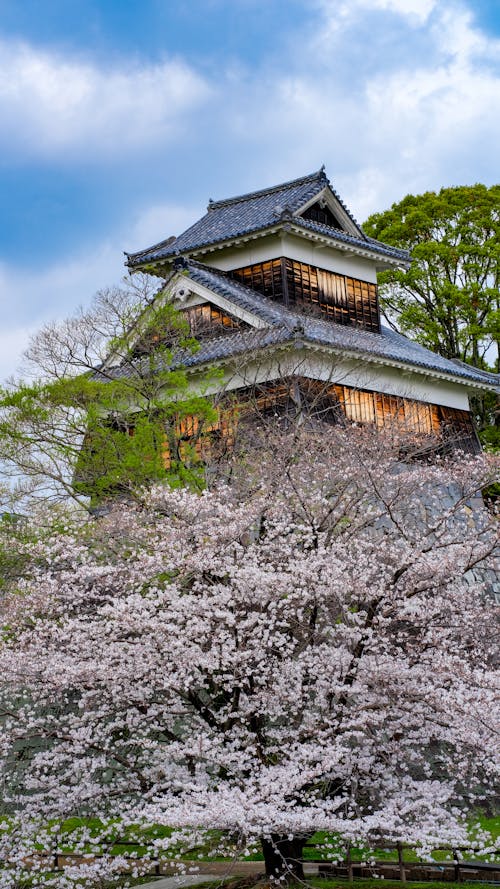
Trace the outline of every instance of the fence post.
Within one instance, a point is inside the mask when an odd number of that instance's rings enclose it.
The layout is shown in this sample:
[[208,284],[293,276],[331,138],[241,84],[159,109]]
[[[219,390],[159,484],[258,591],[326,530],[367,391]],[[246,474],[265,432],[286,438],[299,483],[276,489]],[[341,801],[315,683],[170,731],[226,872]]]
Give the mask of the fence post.
[[406,873],[404,865],[403,852],[403,847],[401,842],[398,842],[397,845],[398,858],[400,878],[401,882],[406,883]]
[[460,863],[459,857],[457,849],[453,849],[453,856],[455,864],[454,865],[454,876],[455,882],[459,883],[461,882]]

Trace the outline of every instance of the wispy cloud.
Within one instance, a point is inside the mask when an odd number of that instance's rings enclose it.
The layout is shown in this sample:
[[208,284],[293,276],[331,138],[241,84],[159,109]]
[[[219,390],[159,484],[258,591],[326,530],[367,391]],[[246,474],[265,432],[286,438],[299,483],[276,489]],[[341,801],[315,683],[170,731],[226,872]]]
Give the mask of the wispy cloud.
[[[426,22],[429,16],[438,4],[438,0],[349,0],[349,2],[335,4],[337,6],[336,14],[345,19],[356,14],[360,10],[364,11],[369,10],[387,11],[392,13],[409,19],[411,23],[420,25]],[[324,0],[324,7],[333,10],[334,6],[333,0]]]
[[155,65],[145,66],[134,64],[104,68],[90,62],[74,60],[24,43],[2,40],[0,44],[0,116],[2,120],[0,143],[3,151],[11,155],[17,152],[26,157],[47,156],[62,159],[77,154],[91,160],[105,156],[113,156],[159,142],[167,142],[177,134],[186,114],[207,97],[210,89],[206,81],[181,59],[171,59]]
[[[10,367],[15,344],[25,340],[32,321],[37,326],[50,317],[64,317],[100,287],[119,281],[123,271],[123,249],[135,251],[183,230],[203,212],[205,200],[280,181],[314,169],[324,162],[335,186],[360,221],[409,193],[480,180],[490,184],[498,175],[498,146],[500,142],[500,42],[479,27],[467,0],[310,0],[310,29],[294,36],[290,29],[285,42],[255,68],[221,59],[217,72],[201,74],[178,56],[155,65],[123,64],[106,68],[96,62],[75,60],[24,44],[0,42],[0,145],[4,157],[71,162],[89,158],[96,165],[103,160],[112,176],[114,161],[125,155],[135,180],[126,217],[117,218],[107,238],[89,247],[76,246],[70,255],[49,259],[39,270],[24,273],[9,264],[0,265],[0,298],[4,293],[5,325],[0,350],[0,378]],[[142,173],[150,150],[156,150],[153,196],[149,204],[141,191]],[[171,195],[164,172],[168,159],[168,182],[177,186]]]
[[2,329],[0,335],[0,382],[20,367],[22,353],[27,346],[31,336],[47,321],[64,318],[71,314],[79,304],[88,304],[91,295],[100,287],[119,281],[123,274],[122,258],[116,244],[108,242],[97,246],[92,252],[63,258],[59,261],[33,271],[23,271],[6,263],[0,263],[0,303],[2,307]]
[[[352,0],[344,17],[338,15],[338,6],[330,1],[321,3],[324,25],[307,45],[301,44],[300,61],[292,72],[278,74],[262,105],[259,85],[254,85],[254,96],[244,104],[255,115],[260,104],[260,139],[266,141],[266,152],[275,160],[272,147],[280,138],[281,160],[300,157],[305,169],[324,160],[336,184],[360,220],[411,191],[418,192],[446,185],[480,181],[491,182],[498,169],[495,159],[500,138],[500,42],[480,30],[465,5],[437,0],[422,3],[421,29],[415,34],[412,2],[401,0]],[[389,10],[400,13],[396,32],[398,47],[387,60],[383,54],[388,38],[373,10]]]
[[22,354],[27,347],[32,335],[35,333],[40,325],[26,326],[16,326],[4,328],[0,330],[0,386],[10,377],[16,373],[20,363]]

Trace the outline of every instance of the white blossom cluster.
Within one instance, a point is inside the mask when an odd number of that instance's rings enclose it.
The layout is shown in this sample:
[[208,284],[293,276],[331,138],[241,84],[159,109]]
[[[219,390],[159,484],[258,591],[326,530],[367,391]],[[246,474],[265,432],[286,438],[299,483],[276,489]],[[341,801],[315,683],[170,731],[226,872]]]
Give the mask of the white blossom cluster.
[[[430,849],[438,843],[465,843],[467,814],[487,797],[496,773],[492,605],[482,589],[463,579],[472,568],[496,569],[496,528],[485,512],[476,516],[469,503],[494,471],[485,458],[400,465],[398,444],[391,437],[359,430],[334,430],[326,440],[307,432],[282,437],[265,453],[239,464],[231,480],[201,494],[159,486],[133,505],[117,504],[106,517],[41,535],[29,544],[29,565],[4,599],[0,673],[1,759],[4,803],[0,855],[10,866],[0,872],[0,887],[14,886],[22,871],[49,866],[33,849],[51,849],[65,819],[78,816],[82,827],[72,835],[73,846],[91,856],[87,862],[71,864],[48,884],[65,887],[117,872],[124,861],[104,855],[109,824],[172,826],[172,837],[157,842],[154,852],[174,855],[184,847],[180,835],[217,828],[248,844],[268,837],[305,837],[320,829],[339,834],[345,842],[402,841]],[[102,836],[85,826],[90,817],[102,819]]]

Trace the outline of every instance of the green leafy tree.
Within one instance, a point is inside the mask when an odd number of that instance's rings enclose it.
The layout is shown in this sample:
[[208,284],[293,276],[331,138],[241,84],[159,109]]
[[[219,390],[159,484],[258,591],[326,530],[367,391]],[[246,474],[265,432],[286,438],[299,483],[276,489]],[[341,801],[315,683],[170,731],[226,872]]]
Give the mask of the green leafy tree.
[[14,486],[14,502],[28,499],[60,501],[69,498],[91,509],[111,497],[127,496],[141,486],[165,479],[172,485],[187,484],[196,487],[203,485],[203,469],[191,437],[181,435],[182,418],[196,416],[199,435],[205,423],[214,419],[214,409],[201,390],[191,393],[183,363],[198,347],[183,317],[169,304],[155,298],[150,279],[144,278],[98,293],[89,309],[82,309],[67,321],[48,325],[35,336],[25,356],[28,375],[25,380],[11,380],[0,392],[0,444],[3,474]]
[[413,260],[409,270],[397,269],[385,272],[379,276],[381,307],[390,325],[449,359],[459,359],[480,368],[494,366],[499,371],[500,316],[500,185],[488,187],[478,184],[472,186],[450,187],[416,196],[409,195],[386,211],[371,215],[363,227],[368,235],[411,252]]

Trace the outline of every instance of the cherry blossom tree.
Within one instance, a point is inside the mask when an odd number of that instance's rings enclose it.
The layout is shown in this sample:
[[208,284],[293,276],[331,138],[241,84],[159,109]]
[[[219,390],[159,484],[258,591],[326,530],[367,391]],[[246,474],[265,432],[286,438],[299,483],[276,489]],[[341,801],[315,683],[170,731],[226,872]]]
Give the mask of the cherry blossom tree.
[[[429,849],[439,842],[465,843],[468,813],[485,802],[496,771],[492,612],[487,582],[496,570],[496,522],[478,504],[477,494],[498,470],[492,458],[400,463],[402,442],[396,433],[334,428],[322,434],[303,429],[275,434],[265,453],[239,455],[229,476],[201,494],[159,486],[128,507],[121,503],[99,520],[62,521],[49,533],[22,527],[23,568],[4,589],[0,703],[4,819],[0,853],[9,866],[1,872],[0,886],[13,886],[27,868],[49,866],[33,849],[49,849],[68,818],[79,816],[80,829],[72,834],[75,849],[102,848],[111,824],[127,827],[170,826],[173,833],[156,841],[154,854],[174,857],[203,831],[218,829],[242,850],[260,841],[269,877],[302,877],[302,849],[309,836],[319,828],[339,835],[345,843],[407,842]],[[103,854],[52,877],[48,884],[65,887],[116,872],[124,861]]]

